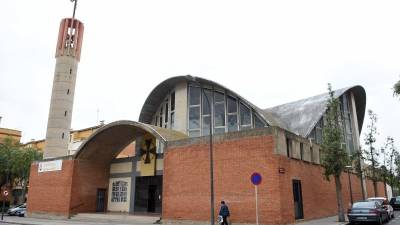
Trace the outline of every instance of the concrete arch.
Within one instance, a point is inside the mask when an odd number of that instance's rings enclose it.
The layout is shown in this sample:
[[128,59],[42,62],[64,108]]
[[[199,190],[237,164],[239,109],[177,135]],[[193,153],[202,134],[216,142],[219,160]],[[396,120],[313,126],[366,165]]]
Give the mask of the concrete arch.
[[172,77],[162,82],[155,87],[148,96],[144,103],[139,117],[139,121],[145,123],[151,123],[152,117],[157,110],[158,106],[162,103],[163,99],[168,92],[178,83],[184,81],[193,83],[197,83],[206,86],[210,86],[218,88],[222,90],[226,90],[229,93],[239,98],[243,102],[253,109],[261,119],[262,118],[268,125],[272,124],[269,117],[268,119],[261,109],[232,90],[218,83],[211,80],[206,79],[189,75],[184,76],[178,76]]
[[164,143],[171,140],[175,140],[185,138],[188,136],[179,132],[158,127],[138,122],[126,120],[122,120],[113,122],[102,127],[90,136],[79,148],[74,156],[75,159],[80,160],[90,160],[90,161],[107,165],[129,144],[133,142],[136,138],[145,134],[145,133],[149,133],[159,140]]

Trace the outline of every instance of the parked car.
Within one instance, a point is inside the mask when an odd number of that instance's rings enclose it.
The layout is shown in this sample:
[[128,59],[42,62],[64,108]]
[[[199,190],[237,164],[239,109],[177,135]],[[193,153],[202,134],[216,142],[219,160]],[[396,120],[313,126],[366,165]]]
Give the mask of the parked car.
[[24,217],[26,213],[26,208],[20,208],[22,209],[15,212],[15,216]]
[[352,206],[352,208],[348,210],[348,219],[350,224],[354,224],[356,222],[376,222],[381,225],[384,222],[389,220],[388,212],[386,210],[379,202],[375,201],[362,201],[360,202],[355,202]]
[[398,197],[392,197],[390,201],[390,205],[395,209],[400,209],[400,196],[396,196]]
[[380,203],[386,210],[388,213],[389,219],[395,218],[394,217],[394,212],[393,208],[389,203],[386,198],[387,197],[373,197],[366,199],[369,201],[376,201]]
[[25,214],[26,208],[26,203],[19,205],[15,207],[11,208],[7,211],[7,214],[11,216],[18,215],[20,214],[20,211],[24,211],[24,215]]

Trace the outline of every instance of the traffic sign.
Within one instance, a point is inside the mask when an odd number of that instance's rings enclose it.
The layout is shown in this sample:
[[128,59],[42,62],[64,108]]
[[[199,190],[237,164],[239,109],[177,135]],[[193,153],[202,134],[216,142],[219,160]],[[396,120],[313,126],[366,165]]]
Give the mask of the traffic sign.
[[6,189],[4,192],[3,190],[3,195],[7,197],[8,195],[8,191]]
[[261,183],[262,179],[261,175],[259,173],[255,172],[251,175],[251,182],[255,185],[259,185]]

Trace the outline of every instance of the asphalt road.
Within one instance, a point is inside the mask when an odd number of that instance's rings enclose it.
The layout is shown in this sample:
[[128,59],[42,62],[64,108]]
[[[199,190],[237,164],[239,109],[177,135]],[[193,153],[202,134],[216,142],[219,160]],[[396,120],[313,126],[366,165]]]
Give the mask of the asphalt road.
[[395,218],[393,219],[388,223],[386,224],[395,225],[400,225],[400,211],[395,211]]

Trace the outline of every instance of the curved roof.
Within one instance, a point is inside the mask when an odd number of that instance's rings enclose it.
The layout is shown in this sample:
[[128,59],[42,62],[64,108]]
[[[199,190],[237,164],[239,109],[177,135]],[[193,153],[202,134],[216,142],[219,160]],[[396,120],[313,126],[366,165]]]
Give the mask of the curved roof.
[[[178,76],[167,79],[155,87],[145,101],[139,117],[139,122],[151,124],[152,120],[152,116],[156,113],[158,107],[170,90],[174,88],[179,82],[186,82],[199,83],[205,86],[212,86],[218,88],[227,90],[227,92],[238,97],[260,115],[268,125],[277,126],[302,136],[307,137],[310,132],[326,111],[326,105],[329,95],[328,93],[323,94],[270,108],[262,110],[233,91],[216,82],[202,78],[189,75],[184,76]],[[336,97],[339,97],[345,93],[350,91],[353,93],[356,100],[356,107],[358,122],[359,132],[361,132],[365,112],[366,102],[366,94],[364,88],[358,85],[341,89],[334,91]]]
[[[329,93],[323,94],[304,99],[270,108],[264,110],[264,113],[273,118],[274,118],[274,125],[281,127],[294,133],[302,136],[306,138],[326,111],[326,105],[329,98]],[[339,97],[348,92],[352,92],[355,98],[355,102],[357,114],[359,132],[361,133],[365,112],[366,102],[366,94],[364,88],[361,86],[353,86],[334,91],[334,96]]]
[[140,114],[139,118],[139,122],[150,124],[152,121],[152,117],[156,112],[158,107],[162,102],[164,98],[168,93],[172,89],[180,82],[186,82],[199,83],[205,86],[211,86],[222,89],[227,90],[227,92],[239,98],[259,114],[259,116],[265,120],[269,125],[271,121],[264,115],[263,110],[259,108],[239,95],[233,91],[225,87],[224,86],[213,81],[198,77],[196,77],[189,75],[185,76],[178,76],[170,78],[162,82],[154,88],[150,94],[145,101]]
[[162,128],[138,122],[126,120],[122,120],[113,122],[102,127],[92,134],[78,149],[74,157],[76,159],[85,159],[100,162],[111,162],[126,146],[134,141],[138,137],[146,133],[150,133],[158,139],[164,142],[187,138],[188,136],[180,132]]

